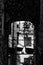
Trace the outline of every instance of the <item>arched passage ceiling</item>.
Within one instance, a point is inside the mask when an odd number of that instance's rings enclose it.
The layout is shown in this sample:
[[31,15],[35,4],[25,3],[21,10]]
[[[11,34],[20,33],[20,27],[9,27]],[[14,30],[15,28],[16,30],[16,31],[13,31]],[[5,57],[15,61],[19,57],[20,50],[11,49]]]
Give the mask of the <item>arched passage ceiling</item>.
[[17,21],[22,20],[28,20],[34,22],[36,24],[38,24],[40,20],[40,0],[26,0],[28,1],[24,0],[6,0],[5,3],[5,11],[7,16],[6,21],[7,23],[9,19],[10,20],[11,19],[12,21],[16,21],[19,20]]

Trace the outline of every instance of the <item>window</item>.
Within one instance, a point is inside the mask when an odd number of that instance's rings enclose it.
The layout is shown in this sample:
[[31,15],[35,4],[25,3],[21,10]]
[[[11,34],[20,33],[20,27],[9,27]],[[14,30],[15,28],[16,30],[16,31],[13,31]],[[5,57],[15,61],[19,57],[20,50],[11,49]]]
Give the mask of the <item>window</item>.
[[[18,57],[16,62],[20,65],[20,64],[23,65],[23,64],[25,61],[25,59],[29,59],[29,63],[31,64],[32,63],[31,59],[28,58],[31,57],[32,59],[34,50],[34,43],[35,45],[34,40],[34,26],[31,22],[27,21],[17,21],[13,23],[11,23],[11,34],[8,36],[10,36],[9,39],[10,43],[9,41],[9,47],[13,48],[11,47],[18,49],[16,50],[17,54],[17,58],[19,55],[19,59]],[[13,47],[12,45],[13,43]],[[19,61],[18,62],[18,60],[19,60]]]
[[[11,35],[14,38],[14,46],[15,46],[15,44],[17,45],[18,43],[20,47],[20,45],[22,46],[23,45],[24,46],[24,45],[28,47],[30,46],[30,48],[32,47],[33,44],[34,44],[34,25],[31,22],[28,21],[16,21],[17,22],[11,23]],[[13,25],[14,25],[14,28],[13,28]],[[18,33],[19,33],[19,36],[18,36]],[[13,30],[14,29],[14,30]],[[18,42],[17,42],[18,41]]]

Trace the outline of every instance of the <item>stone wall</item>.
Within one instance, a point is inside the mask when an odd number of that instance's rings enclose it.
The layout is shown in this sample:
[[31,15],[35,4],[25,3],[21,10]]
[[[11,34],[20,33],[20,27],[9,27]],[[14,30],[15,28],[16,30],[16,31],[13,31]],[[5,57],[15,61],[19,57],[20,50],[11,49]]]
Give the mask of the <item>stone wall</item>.
[[3,38],[2,40],[3,34],[3,29],[2,31],[3,27],[3,23],[2,25],[3,21],[3,0],[0,0],[0,65],[3,65]]
[[[40,25],[39,25],[39,30],[38,30],[38,43],[37,43],[39,45],[37,49],[38,50],[38,54],[37,54],[37,60],[36,60],[37,61],[37,64],[36,65],[43,65],[43,0],[40,0]],[[39,44],[38,43],[39,43]]]

